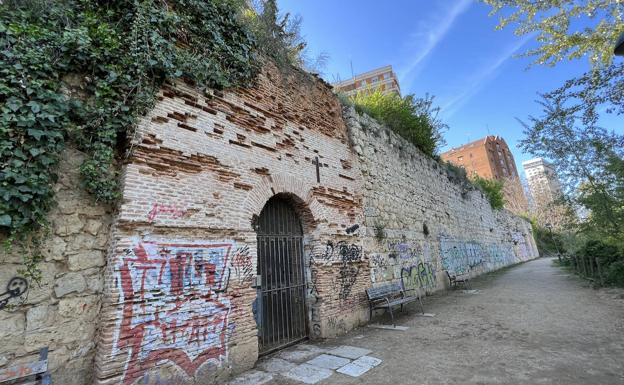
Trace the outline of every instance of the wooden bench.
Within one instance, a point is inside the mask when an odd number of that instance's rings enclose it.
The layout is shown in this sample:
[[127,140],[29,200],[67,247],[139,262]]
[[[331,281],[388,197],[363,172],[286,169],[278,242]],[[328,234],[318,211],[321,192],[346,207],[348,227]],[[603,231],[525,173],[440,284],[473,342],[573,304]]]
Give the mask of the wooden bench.
[[52,385],[50,374],[48,372],[48,362],[47,358],[48,352],[48,348],[46,347],[40,350],[39,355],[39,361],[15,366],[0,370],[0,383],[3,383],[16,380],[23,380],[11,384],[28,385]]
[[[401,305],[401,312],[403,309],[403,305],[415,301],[419,301],[422,313],[424,311],[420,297],[414,289],[404,290],[399,283],[390,283],[375,287],[366,289],[366,291],[369,303],[369,310],[370,320],[374,309],[387,309],[390,313],[393,325],[395,326],[394,317],[392,307]],[[405,295],[409,291],[414,291],[415,295]]]
[[447,276],[448,276],[451,288],[454,289],[459,285],[463,285],[466,288],[470,288],[470,284],[468,276],[468,273],[460,275],[450,273],[449,271],[446,271]]

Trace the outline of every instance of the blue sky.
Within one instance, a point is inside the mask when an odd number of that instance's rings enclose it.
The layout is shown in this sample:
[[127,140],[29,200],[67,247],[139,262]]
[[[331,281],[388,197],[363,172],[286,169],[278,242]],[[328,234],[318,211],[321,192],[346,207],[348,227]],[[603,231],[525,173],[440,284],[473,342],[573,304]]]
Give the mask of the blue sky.
[[[366,0],[278,0],[281,11],[301,15],[303,19],[302,31],[311,53],[325,52],[330,56],[322,76],[330,82],[351,78],[351,64],[355,74],[391,63],[398,75],[403,95],[413,93],[420,97],[428,93],[435,96],[435,103],[442,108],[441,117],[451,128],[444,134],[447,144],[442,151],[490,134],[504,137],[513,153],[521,176],[521,162],[532,157],[516,147],[523,134],[521,125],[515,118],[526,120],[529,115],[541,115],[540,107],[536,102],[539,93],[552,90],[562,85],[565,80],[578,76],[590,68],[586,60],[563,62],[554,67],[536,66],[528,68],[532,58],[513,57],[534,45],[533,36],[516,36],[511,28],[500,31],[495,30],[497,18],[488,16],[490,6],[471,0],[396,0],[385,2]],[[613,130],[617,118],[604,119],[603,125]]]

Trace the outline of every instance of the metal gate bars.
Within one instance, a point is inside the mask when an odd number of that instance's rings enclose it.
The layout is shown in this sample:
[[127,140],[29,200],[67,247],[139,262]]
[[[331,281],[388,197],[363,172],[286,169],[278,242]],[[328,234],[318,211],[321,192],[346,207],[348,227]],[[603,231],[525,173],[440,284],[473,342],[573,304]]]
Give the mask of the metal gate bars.
[[306,280],[305,276],[302,239],[303,235],[301,223],[295,211],[287,201],[278,197],[274,197],[267,202],[259,217],[257,231],[258,273],[261,277],[260,298],[258,310],[259,330],[259,344],[260,354],[265,354],[304,339],[308,336],[307,327],[307,316],[305,300],[306,292]]

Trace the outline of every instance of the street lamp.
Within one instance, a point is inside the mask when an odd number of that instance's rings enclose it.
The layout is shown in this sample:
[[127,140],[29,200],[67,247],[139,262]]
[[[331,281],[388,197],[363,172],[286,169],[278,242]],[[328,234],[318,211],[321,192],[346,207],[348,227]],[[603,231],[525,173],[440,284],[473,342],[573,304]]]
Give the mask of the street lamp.
[[615,46],[614,50],[614,54],[620,56],[624,56],[624,33],[622,33],[618,39]]

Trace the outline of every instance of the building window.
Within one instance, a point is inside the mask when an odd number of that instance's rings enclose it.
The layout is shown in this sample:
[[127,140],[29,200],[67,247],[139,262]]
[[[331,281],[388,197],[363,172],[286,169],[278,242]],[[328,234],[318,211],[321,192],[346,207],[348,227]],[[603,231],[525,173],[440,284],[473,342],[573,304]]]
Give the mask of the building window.
[[378,81],[379,79],[379,77],[377,76],[375,76],[371,78],[371,82],[374,83]]
[[463,160],[463,156],[460,156],[456,159],[458,159],[458,161],[462,162]]

